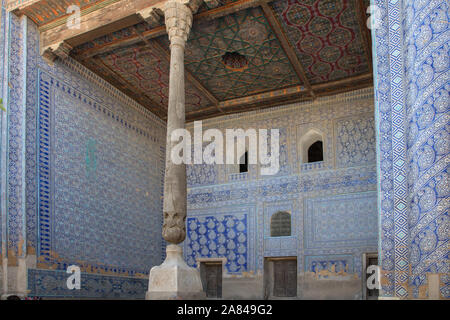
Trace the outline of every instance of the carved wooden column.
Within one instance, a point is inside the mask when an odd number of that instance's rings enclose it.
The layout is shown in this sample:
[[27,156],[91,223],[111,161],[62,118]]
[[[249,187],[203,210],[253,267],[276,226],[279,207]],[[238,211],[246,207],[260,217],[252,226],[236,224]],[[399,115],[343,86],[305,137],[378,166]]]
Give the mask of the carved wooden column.
[[186,171],[185,164],[173,164],[171,157],[172,148],[178,143],[170,141],[173,130],[185,128],[185,86],[184,63],[184,49],[192,23],[193,16],[191,9],[179,0],[172,0],[167,2],[165,9],[165,15],[166,27],[170,42],[171,55],[170,64],[169,97],[167,131],[166,158],[166,163],[164,185],[164,197],[163,210],[164,214],[163,235],[164,239],[172,244],[180,244],[185,238],[186,198]]
[[166,164],[164,184],[164,201],[163,206],[164,220],[162,233],[165,240],[170,243],[167,247],[167,257],[163,264],[151,269],[149,279],[149,288],[145,299],[197,299],[205,298],[200,277],[198,270],[189,267],[183,259],[182,249],[178,244],[184,241],[186,234],[185,220],[186,216],[187,198],[186,169],[185,164],[176,164],[172,162],[171,155],[173,147],[179,143],[170,141],[173,130],[185,128],[185,94],[184,51],[186,42],[192,25],[193,15],[199,7],[201,0],[169,0],[164,7],[164,12],[167,31],[169,37],[171,53],[169,91],[166,155]]

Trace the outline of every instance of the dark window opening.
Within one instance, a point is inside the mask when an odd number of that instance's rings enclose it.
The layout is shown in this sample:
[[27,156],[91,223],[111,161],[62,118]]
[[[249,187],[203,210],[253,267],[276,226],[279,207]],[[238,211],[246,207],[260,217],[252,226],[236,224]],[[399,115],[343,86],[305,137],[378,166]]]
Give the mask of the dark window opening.
[[239,167],[239,173],[249,172],[248,171],[248,152],[245,152],[243,156],[241,157]]
[[271,237],[291,236],[291,216],[289,212],[277,212],[272,216],[271,221],[270,229],[271,233]]
[[311,145],[308,149],[308,163],[314,162],[318,162],[323,161],[323,145],[322,141],[317,141]]

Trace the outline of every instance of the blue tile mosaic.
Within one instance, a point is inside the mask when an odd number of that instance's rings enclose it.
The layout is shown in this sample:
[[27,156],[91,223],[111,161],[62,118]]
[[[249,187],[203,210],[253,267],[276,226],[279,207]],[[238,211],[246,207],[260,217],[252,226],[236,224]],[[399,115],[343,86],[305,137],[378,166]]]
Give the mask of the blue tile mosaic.
[[[2,143],[1,156],[2,174],[2,195],[6,190],[8,197],[1,197],[1,243],[8,243],[7,252],[0,252],[11,257],[37,253],[37,268],[32,275],[45,273],[45,277],[61,278],[69,264],[75,264],[90,272],[91,292],[81,290],[80,296],[98,297],[91,293],[97,291],[111,298],[117,293],[105,293],[108,283],[102,280],[109,276],[98,273],[118,274],[114,281],[118,284],[123,280],[131,285],[133,279],[125,277],[147,274],[152,265],[160,264],[162,243],[161,232],[161,201],[165,151],[163,145],[165,138],[165,127],[163,122],[132,100],[70,58],[64,61],[57,61],[50,67],[39,54],[39,33],[36,26],[25,17],[17,17],[2,10],[2,37],[9,35],[2,43],[7,63],[2,65],[2,95],[7,112],[2,112]],[[30,273],[29,284],[37,295],[44,294],[41,280],[34,281]],[[122,297],[139,295],[124,288]],[[141,285],[138,294],[142,296],[145,281],[136,277]],[[67,295],[62,291],[55,296]]]
[[[419,288],[426,285],[426,273],[440,273],[445,274],[449,272],[448,232],[444,231],[448,223],[448,188],[443,187],[448,179],[448,158],[450,152],[444,141],[448,141],[449,130],[448,126],[449,74],[450,70],[448,61],[450,30],[448,23],[450,10],[448,2],[443,0],[421,1],[401,1],[373,0],[380,13],[380,26],[372,31],[374,41],[377,147],[379,173],[378,180],[380,228],[379,233],[379,253],[384,276],[382,296],[406,298],[427,298],[419,295]],[[450,298],[444,288],[449,282],[443,282],[443,297]]]
[[[225,272],[239,274],[246,272],[263,273],[264,257],[297,256],[299,273],[308,270],[303,257],[321,257],[321,261],[335,261],[336,256],[345,256],[345,268],[362,276],[362,253],[376,251],[377,239],[377,210],[375,152],[373,116],[367,111],[373,108],[372,91],[368,89],[318,101],[313,108],[307,103],[224,117],[203,121],[203,129],[216,128],[223,131],[228,128],[280,129],[280,172],[273,176],[260,176],[257,165],[249,167],[249,171],[242,179],[230,174],[235,166],[215,165],[213,180],[207,180],[205,171],[192,169],[187,179],[192,179],[188,191],[188,232],[185,255],[188,262],[195,267],[197,258],[214,258],[227,257],[231,251],[233,259],[240,254],[224,247],[221,252],[215,251],[218,243],[235,243],[235,237],[229,239],[227,231],[215,229],[221,224],[215,219],[236,219],[233,212],[251,204],[255,209],[255,228],[242,230],[242,237],[252,231],[256,240],[253,250],[255,259],[253,267],[245,266],[231,270],[227,264]],[[300,138],[313,127],[324,134],[325,144],[324,165],[304,171],[299,158]],[[291,212],[292,236],[278,238],[270,237],[270,216],[279,211]],[[211,243],[214,250],[208,248]]]
[[76,298],[107,299],[144,299],[148,284],[148,280],[128,277],[117,277],[105,275],[97,275],[85,273],[81,273],[81,277],[80,282],[81,286],[80,290],[68,290],[66,284],[68,275],[65,271],[61,271],[34,269],[28,269],[28,285],[30,297],[51,298]]
[[137,126],[127,118],[123,118],[109,109],[57,79],[44,72],[39,72],[39,79],[39,197],[40,209],[39,221],[40,235],[39,258],[52,260],[52,255],[58,254],[58,262],[73,263],[77,260],[112,266],[131,273],[147,273],[150,266],[160,262],[161,232],[159,226],[161,222],[158,157],[153,151],[157,146],[145,128]]

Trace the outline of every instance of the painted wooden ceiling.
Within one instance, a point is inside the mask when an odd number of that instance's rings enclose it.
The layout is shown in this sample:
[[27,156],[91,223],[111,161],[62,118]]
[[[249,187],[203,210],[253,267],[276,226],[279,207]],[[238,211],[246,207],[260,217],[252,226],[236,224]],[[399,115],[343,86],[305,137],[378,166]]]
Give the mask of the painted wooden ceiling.
[[[185,67],[220,101],[296,85],[301,83],[274,33],[260,8],[250,8],[240,12],[213,20],[198,23],[193,26],[185,52]],[[244,66],[234,68],[225,63],[223,57],[228,53],[237,53],[237,57],[242,56],[244,61]],[[168,49],[170,44],[166,36],[158,39]]]
[[42,27],[55,21],[70,15],[67,10],[70,6],[75,5],[79,7],[85,13],[90,11],[97,10],[119,0],[46,0],[42,1],[12,0],[10,2],[10,6],[16,4],[20,6],[28,5],[22,9],[22,13],[26,15],[40,27]]
[[[237,0],[217,0],[214,9],[204,2],[196,15],[186,48],[185,60],[186,72],[186,105],[187,119],[192,120],[267,107],[279,104],[312,99],[321,96],[372,85],[370,35],[367,29],[365,12],[371,0],[285,0],[267,1]],[[164,25],[152,26],[142,21],[75,46],[70,55],[164,119],[167,113],[169,72],[169,43],[164,31]],[[43,26],[54,23],[55,17],[64,15],[62,10],[44,13],[45,0],[26,9],[33,11],[29,15],[38,25]],[[77,1],[59,1],[62,8],[69,3],[78,2],[87,8],[104,5],[115,0]]]

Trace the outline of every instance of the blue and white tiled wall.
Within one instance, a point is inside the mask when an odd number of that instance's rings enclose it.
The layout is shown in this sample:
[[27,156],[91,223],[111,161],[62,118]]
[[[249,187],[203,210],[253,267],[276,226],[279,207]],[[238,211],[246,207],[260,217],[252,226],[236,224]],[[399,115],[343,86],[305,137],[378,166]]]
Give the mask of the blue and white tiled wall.
[[[143,298],[147,289],[146,275],[152,266],[161,264],[161,211],[162,181],[164,166],[165,124],[148,111],[85,68],[70,59],[63,62],[57,60],[51,67],[39,55],[39,34],[35,25],[29,20],[11,14],[2,19],[2,36],[10,35],[9,51],[5,56],[6,67],[3,71],[2,94],[7,112],[2,112],[2,145],[1,156],[2,173],[1,224],[2,256],[13,260],[27,254],[36,255],[36,268],[28,269],[28,287],[31,295],[54,297],[65,296]],[[71,263],[80,266],[87,284],[81,291],[75,293],[66,289],[64,272]],[[2,147],[8,145],[8,152]],[[7,136],[8,144],[3,143]]]
[[372,4],[376,5],[380,14],[380,25],[372,30],[374,57],[377,139],[378,150],[380,239],[379,252],[380,263],[383,270],[382,295],[386,297],[405,298],[427,298],[427,274],[440,274],[440,296],[450,299],[450,278],[448,217],[449,209],[448,167],[450,150],[449,145],[449,101],[450,81],[449,49],[450,29],[449,21],[450,9],[449,1],[443,0],[418,1],[414,0],[396,1],[372,0]]
[[[232,274],[262,271],[264,256],[298,256],[299,272],[331,269],[361,273],[361,253],[371,251],[379,251],[384,277],[382,295],[394,297],[419,297],[420,287],[426,284],[426,273],[441,273],[441,295],[448,298],[448,190],[445,186],[449,149],[442,142],[448,140],[448,72],[449,4],[443,0],[419,1],[372,0],[381,10],[381,27],[373,31],[375,78],[375,120],[372,89],[367,89],[284,108],[279,108],[205,121],[204,127],[233,128],[279,128],[281,133],[281,171],[273,177],[260,177],[257,167],[251,166],[248,174],[236,174],[226,166],[203,166],[188,168],[189,186],[188,237],[184,244],[187,261],[194,266],[197,257],[227,257],[226,271]],[[1,97],[8,112],[1,112],[1,144],[0,253],[2,257],[18,258],[35,253],[42,268],[30,269],[28,274],[30,295],[69,296],[74,294],[64,289],[63,270],[67,264],[82,261],[95,271],[82,273],[89,284],[79,295],[90,297],[143,297],[147,280],[134,277],[103,275],[94,270],[133,275],[160,263],[160,255],[146,250],[148,246],[163,247],[160,235],[161,190],[164,161],[164,125],[134,102],[71,60],[48,66],[38,55],[38,34],[35,26],[24,18],[8,15],[2,7],[0,46],[3,59],[0,64]],[[325,160],[317,165],[301,165],[299,140],[312,128],[324,134]],[[268,231],[270,216],[279,209],[292,213],[293,229],[292,236],[278,239],[271,238]],[[130,230],[136,224],[148,224],[124,243],[117,236],[116,223],[123,223]],[[111,202],[105,199],[120,193],[132,183],[128,190],[134,203],[127,207],[120,197]],[[128,155],[148,148],[156,151],[147,158],[145,151],[134,158]],[[127,171],[113,172],[106,170],[106,165],[116,168],[126,166]],[[73,118],[66,132],[61,126],[70,114]],[[82,115],[76,110],[83,110],[91,115],[84,126]],[[108,251],[110,241],[125,254]],[[72,227],[66,228],[64,220],[70,220]],[[142,214],[141,207],[150,212],[148,216]],[[149,181],[140,180],[139,176],[149,176]]]
[[[228,165],[188,165],[188,199],[187,238],[184,242],[186,261],[196,267],[198,258],[226,258],[225,271],[230,274],[247,275],[262,272],[264,257],[287,256],[298,256],[298,272],[316,272],[334,265],[337,271],[344,267],[345,272],[361,274],[363,252],[377,252],[378,225],[377,219],[376,171],[373,89],[369,88],[333,97],[320,99],[313,103],[307,103],[212,119],[203,121],[203,131],[213,127],[224,131],[228,128],[280,129],[280,170],[275,176],[260,176],[258,165],[250,165],[248,173],[237,179]],[[313,166],[302,165],[300,139],[312,129],[322,133],[324,141],[324,162]],[[290,237],[270,238],[270,217],[278,211],[288,211],[292,217],[292,232]]]

